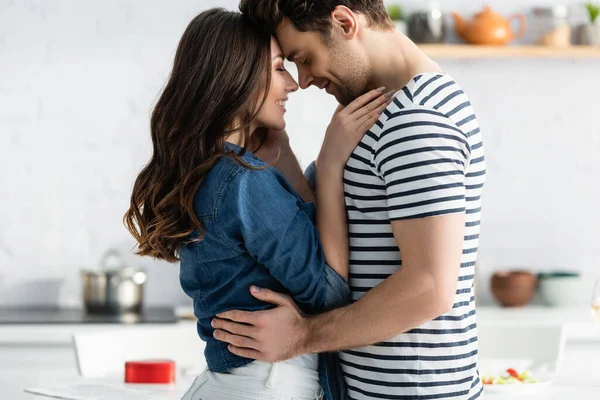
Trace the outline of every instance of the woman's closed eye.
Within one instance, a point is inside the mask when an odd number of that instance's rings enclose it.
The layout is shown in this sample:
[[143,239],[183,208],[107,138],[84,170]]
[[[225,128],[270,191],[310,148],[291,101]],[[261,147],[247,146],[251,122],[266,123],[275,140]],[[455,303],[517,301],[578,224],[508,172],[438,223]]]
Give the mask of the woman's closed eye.
[[275,67],[276,70],[282,72],[283,72],[287,71],[283,63],[278,63]]

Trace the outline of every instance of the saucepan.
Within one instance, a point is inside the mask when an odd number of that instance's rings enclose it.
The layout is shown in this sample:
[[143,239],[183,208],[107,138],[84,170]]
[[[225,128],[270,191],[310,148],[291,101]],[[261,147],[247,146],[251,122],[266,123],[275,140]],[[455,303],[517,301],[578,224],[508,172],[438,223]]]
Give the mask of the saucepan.
[[138,314],[142,311],[144,295],[144,285],[148,276],[144,270],[127,265],[124,258],[119,251],[110,248],[103,256],[100,263],[100,268],[82,271],[84,307],[89,314],[114,314],[118,315],[131,313]]

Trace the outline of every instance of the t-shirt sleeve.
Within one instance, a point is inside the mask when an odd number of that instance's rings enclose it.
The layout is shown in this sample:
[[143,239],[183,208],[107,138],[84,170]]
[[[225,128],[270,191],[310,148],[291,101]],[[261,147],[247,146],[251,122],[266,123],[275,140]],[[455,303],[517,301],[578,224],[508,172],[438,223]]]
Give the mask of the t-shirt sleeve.
[[395,113],[384,123],[374,147],[373,162],[380,176],[385,182],[388,204],[389,220],[397,220],[421,218],[465,212],[465,172],[470,156],[470,149],[467,139],[461,130],[447,117],[437,111],[426,108],[414,107]]
[[314,194],[316,191],[316,168],[314,160],[306,169],[304,172],[305,179],[306,179],[309,185]]

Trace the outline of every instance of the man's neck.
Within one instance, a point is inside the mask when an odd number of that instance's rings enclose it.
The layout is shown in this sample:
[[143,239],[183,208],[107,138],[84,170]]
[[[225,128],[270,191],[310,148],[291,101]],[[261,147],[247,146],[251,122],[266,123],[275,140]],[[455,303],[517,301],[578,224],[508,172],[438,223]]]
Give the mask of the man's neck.
[[371,61],[372,71],[373,75],[371,85],[375,88],[383,86],[390,90],[394,89],[398,90],[402,88],[415,76],[419,74],[431,72],[443,72],[438,64],[433,61],[428,57],[408,38],[404,35],[396,31],[392,32],[381,32],[371,31],[368,40],[369,57]]

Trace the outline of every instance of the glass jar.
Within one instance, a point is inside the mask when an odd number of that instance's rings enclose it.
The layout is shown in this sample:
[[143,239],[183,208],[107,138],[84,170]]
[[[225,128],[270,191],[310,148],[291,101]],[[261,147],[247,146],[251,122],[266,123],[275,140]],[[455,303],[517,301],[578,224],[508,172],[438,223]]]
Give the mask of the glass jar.
[[555,5],[557,6],[533,8],[533,13],[535,17],[537,36],[536,43],[540,45],[555,47],[567,47],[571,46],[571,27],[569,23],[569,18],[570,14],[569,9],[566,5]]

